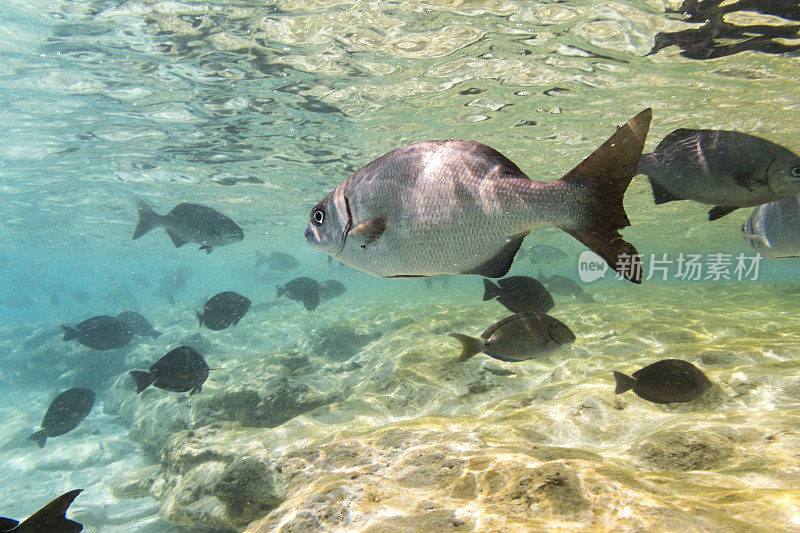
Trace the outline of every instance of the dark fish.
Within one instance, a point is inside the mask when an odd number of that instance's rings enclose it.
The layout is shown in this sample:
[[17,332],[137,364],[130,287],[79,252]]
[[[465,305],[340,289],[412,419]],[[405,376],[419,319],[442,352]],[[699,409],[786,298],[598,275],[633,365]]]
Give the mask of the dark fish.
[[204,325],[210,329],[215,330],[222,330],[232,325],[235,326],[250,308],[251,302],[248,298],[232,291],[227,291],[216,294],[205,303],[203,313],[196,313],[200,322],[200,326]]
[[200,248],[211,254],[213,248],[241,241],[244,237],[243,230],[230,218],[209,207],[191,203],[180,203],[165,215],[158,215],[141,198],[137,198],[137,207],[139,215],[139,221],[132,238],[137,239],[156,227],[163,226],[176,247],[182,246],[188,242],[200,244]]
[[529,252],[529,259],[532,265],[538,265],[560,263],[567,259],[567,254],[559,248],[546,245],[534,245]]
[[575,335],[566,325],[549,315],[537,313],[520,313],[505,318],[493,324],[482,333],[480,339],[461,334],[453,333],[449,336],[456,338],[462,344],[462,352],[457,361],[465,361],[481,351],[492,357],[503,361],[514,362],[540,357],[548,354],[575,340]]
[[539,276],[543,284],[553,293],[574,297],[577,301],[585,303],[594,303],[593,297],[584,291],[577,282],[567,277],[559,275],[555,275],[548,277],[539,272]]
[[628,268],[631,256],[636,267],[637,250],[623,239],[617,230],[630,225],[621,200],[636,170],[651,118],[651,111],[647,109],[629,121],[592,154],[558,181],[547,183],[530,180],[512,161],[493,149],[476,142],[451,140],[423,142],[401,147],[380,157],[354,173],[340,184],[312,209],[305,235],[309,244],[345,264],[377,277],[416,277],[440,274],[476,274],[488,277],[502,277],[507,273],[524,238],[533,228],[548,225],[557,226],[585,244],[625,277],[637,283],[641,281],[640,268]]
[[536,279],[526,276],[511,276],[498,280],[497,285],[488,279],[484,278],[484,285],[485,291],[482,299],[486,301],[496,297],[498,301],[509,310],[515,313],[545,313],[553,308],[555,304],[552,297],[546,288]]
[[642,155],[637,172],[647,176],[651,184],[655,203],[660,204],[672,201],[686,199],[714,206],[709,212],[709,220],[715,220],[741,207],[756,206],[800,194],[800,157],[782,146],[756,136],[736,131],[681,129],[673,131],[662,140],[654,152]]
[[168,391],[179,392],[191,391],[190,395],[201,392],[202,386],[209,374],[209,367],[201,355],[191,347],[181,346],[172,350],[151,366],[148,372],[138,371],[131,371],[130,374],[136,382],[137,388],[137,395],[151,385]]
[[73,327],[61,324],[61,328],[64,332],[63,341],[76,340],[82,345],[99,350],[105,350],[124,347],[129,343],[134,334],[131,328],[126,322],[110,316],[95,316],[80,323]]
[[332,279],[330,280],[326,280],[320,283],[320,300],[331,299],[341,296],[346,292],[346,286],[337,280]]
[[781,258],[800,257],[800,195],[756,207],[747,221],[742,227],[745,241],[761,254],[771,258]]
[[135,311],[123,311],[115,317],[128,325],[135,335],[150,336],[154,339],[157,339],[162,333],[154,329],[154,328],[144,316]]
[[12,519],[0,517],[0,532],[29,533],[77,533],[83,530],[82,524],[65,518],[65,514],[71,504],[83,489],[76,489],[62,495],[53,500],[21,523]]
[[321,289],[319,282],[307,277],[300,277],[290,281],[283,286],[276,285],[277,297],[285,296],[293,300],[302,302],[307,310],[312,311],[319,305]]
[[52,401],[43,418],[40,430],[32,434],[28,438],[36,442],[40,448],[44,447],[47,438],[62,435],[74,429],[91,411],[96,394],[91,390],[83,388],[71,388],[61,393]]
[[290,254],[282,252],[272,252],[267,256],[256,250],[256,256],[255,267],[257,268],[263,264],[267,264],[270,270],[282,271],[287,272],[298,268],[300,265],[296,258]]
[[60,299],[58,295],[56,294],[52,294],[49,299],[49,303],[56,307],[60,306]]
[[616,371],[613,372],[616,382],[615,394],[620,394],[632,389],[637,396],[654,403],[688,402],[700,397],[712,384],[701,370],[692,364],[686,361],[675,359],[665,359],[645,367],[633,373],[631,377]]

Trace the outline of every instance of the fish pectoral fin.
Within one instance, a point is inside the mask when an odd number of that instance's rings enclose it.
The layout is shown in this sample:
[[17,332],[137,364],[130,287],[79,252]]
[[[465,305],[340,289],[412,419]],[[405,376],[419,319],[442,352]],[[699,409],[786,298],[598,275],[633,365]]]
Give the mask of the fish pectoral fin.
[[708,220],[713,221],[723,217],[740,208],[737,206],[714,206],[708,213]]
[[18,521],[4,517],[0,517],[0,532],[9,531],[16,527],[19,523]]
[[463,274],[474,274],[492,278],[500,278],[506,275],[510,269],[515,256],[519,250],[524,239],[531,230],[508,237],[502,246],[495,254],[480,265],[469,270],[460,273]]
[[662,186],[651,178],[647,177],[651,185],[654,202],[657,205],[673,201],[681,200],[681,198],[677,197],[668,191]]
[[363,248],[373,243],[382,236],[386,228],[387,219],[383,217],[378,217],[367,221],[356,226],[349,231],[347,237],[349,239],[353,239],[354,243]]
[[757,178],[753,175],[749,173],[743,172],[737,172],[733,175],[733,179],[737,185],[752,191],[758,187],[762,187],[766,185],[765,183]]
[[166,231],[168,235],[172,241],[175,246],[175,247],[179,247],[183,246],[187,242],[178,235],[168,229]]

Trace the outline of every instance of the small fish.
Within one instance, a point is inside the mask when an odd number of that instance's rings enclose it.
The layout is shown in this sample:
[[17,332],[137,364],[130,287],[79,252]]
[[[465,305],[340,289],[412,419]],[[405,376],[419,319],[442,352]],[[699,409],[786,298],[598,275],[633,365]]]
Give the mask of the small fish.
[[83,489],[76,489],[63,494],[50,502],[21,523],[12,519],[0,517],[0,532],[29,533],[77,533],[83,530],[83,524],[67,519],[65,515],[69,507],[77,496],[81,493]]
[[473,141],[446,140],[415,143],[393,150],[363,167],[342,182],[312,209],[305,236],[311,246],[358,270],[377,277],[418,277],[439,274],[476,274],[488,277],[502,277],[507,273],[524,238],[534,227],[556,225],[590,248],[623,276],[637,283],[641,282],[636,249],[621,238],[618,230],[630,225],[621,200],[636,170],[652,115],[649,108],[633,118],[579,165],[555,182],[547,183],[531,180],[510,160],[492,148]]
[[132,338],[134,333],[128,324],[117,318],[109,316],[95,316],[79,323],[73,327],[61,324],[61,328],[64,332],[63,341],[76,340],[81,344],[90,348],[101,350],[120,348],[126,346]]
[[548,277],[539,272],[539,276],[542,282],[550,291],[554,293],[573,297],[577,301],[585,303],[594,303],[593,297],[587,293],[573,280],[567,277],[559,275],[555,275]]
[[741,207],[754,206],[779,200],[800,193],[800,157],[782,146],[756,136],[736,131],[687,129],[681,128],[673,131],[662,140],[654,152],[642,155],[637,172],[647,176],[651,184],[655,203],[660,204],[672,201],[686,199],[714,206],[708,213],[709,220],[716,220]]
[[424,282],[427,289],[430,290],[434,287],[434,280],[441,281],[441,288],[446,290],[449,286],[449,282],[450,276],[448,275],[439,275],[433,276],[424,277]]
[[60,306],[60,299],[58,295],[56,294],[52,294],[48,300],[51,305],[58,307]]
[[783,258],[800,257],[800,195],[762,205],[755,208],[746,223],[741,226],[745,242],[764,256],[777,259]]
[[176,392],[184,392],[191,391],[190,395],[201,392],[202,386],[209,374],[209,366],[201,355],[191,347],[181,346],[170,351],[150,367],[148,372],[140,371],[130,371],[130,375],[135,379],[137,387],[137,395],[151,385],[164,390]]
[[149,336],[156,339],[163,334],[156,330],[143,315],[135,311],[123,311],[116,316],[116,318],[126,323],[134,333],[134,335]]
[[575,340],[575,335],[566,325],[549,315],[538,313],[520,313],[505,318],[493,324],[482,333],[480,339],[461,334],[451,333],[450,336],[456,338],[462,344],[462,352],[457,361],[465,361],[482,351],[496,359],[509,362],[516,362],[544,356]]
[[71,388],[61,393],[53,399],[44,416],[41,425],[41,429],[27,437],[38,444],[40,448],[44,447],[47,438],[63,435],[76,427],[90,412],[93,406],[95,394],[92,390],[81,388]]
[[229,291],[216,294],[205,303],[203,313],[196,313],[200,322],[200,326],[204,325],[210,329],[219,331],[232,325],[236,326],[242,317],[246,314],[250,307],[251,303],[250,299],[235,292]]
[[137,207],[139,215],[139,221],[133,235],[134,241],[156,227],[163,226],[176,247],[180,247],[189,242],[200,244],[200,249],[210,253],[216,247],[227,245],[243,240],[244,236],[242,228],[228,217],[209,207],[191,203],[180,203],[165,215],[158,215],[141,198],[137,198]]
[[511,276],[498,280],[497,285],[488,279],[484,278],[484,291],[483,300],[487,301],[496,297],[498,302],[514,313],[545,313],[552,309],[555,304],[552,297],[546,288],[536,279],[526,276]]
[[616,371],[613,372],[616,382],[615,394],[620,394],[630,390],[643,399],[655,403],[663,404],[675,402],[688,402],[700,397],[712,384],[701,370],[692,364],[686,361],[675,359],[665,359],[652,364],[634,372],[631,377]]
[[300,277],[290,281],[283,286],[276,285],[277,298],[285,296],[293,300],[302,302],[308,311],[312,311],[319,305],[321,289],[319,282],[307,277]]
[[297,259],[290,254],[282,252],[273,252],[266,256],[262,253],[256,250],[256,254],[255,269],[262,265],[266,264],[270,270],[281,271],[287,272],[298,268],[300,265]]
[[546,245],[534,245],[529,252],[529,260],[531,264],[539,266],[538,265],[562,263],[567,260],[567,254],[559,248]]
[[71,297],[77,302],[81,303],[85,303],[89,301],[90,297],[88,293],[84,291],[79,289],[72,292]]
[[320,300],[332,299],[343,295],[346,291],[346,286],[337,280],[331,279],[320,282]]

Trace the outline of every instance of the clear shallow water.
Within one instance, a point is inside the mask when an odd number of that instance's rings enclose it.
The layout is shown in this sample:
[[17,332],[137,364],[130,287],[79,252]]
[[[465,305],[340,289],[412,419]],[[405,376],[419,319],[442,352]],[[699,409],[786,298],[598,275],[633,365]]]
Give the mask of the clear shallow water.
[[[797,150],[798,57],[749,51],[709,61],[688,60],[673,46],[648,56],[656,33],[699,27],[665,14],[662,2],[434,2],[393,4],[336,2],[9,2],[0,6],[0,144],[2,275],[0,374],[9,393],[4,412],[12,428],[2,452],[15,459],[0,474],[33,489],[5,491],[1,515],[24,517],[59,492],[86,485],[88,491],[73,504],[89,531],[170,531],[156,513],[191,530],[202,525],[240,528],[270,512],[220,504],[220,495],[182,497],[174,463],[164,463],[161,484],[136,493],[139,508],[152,510],[143,526],[135,516],[113,522],[98,508],[132,501],[110,494],[120,470],[159,461],[169,433],[222,420],[241,424],[214,444],[261,438],[273,461],[294,449],[350,438],[369,440],[374,429],[398,423],[398,431],[448,428],[455,444],[463,432],[501,445],[569,447],[597,455],[633,476],[662,476],[668,489],[627,486],[679,508],[688,482],[704,524],[716,524],[710,488],[781,491],[780,506],[758,491],[736,509],[740,521],[774,529],[776,522],[757,522],[763,507],[772,507],[786,529],[797,527],[796,458],[790,450],[797,437],[796,300],[797,260],[762,261],[759,281],[696,284],[674,279],[633,288],[616,281],[588,286],[600,302],[592,307],[560,298],[552,313],[573,327],[579,340],[573,349],[543,362],[496,363],[525,377],[484,372],[485,355],[459,374],[449,331],[477,334],[506,313],[497,303],[482,304],[480,278],[462,277],[428,290],[420,280],[384,281],[333,265],[305,244],[302,234],[310,207],[353,170],[397,146],[422,139],[472,138],[500,150],[535,179],[555,180],[603,142],[617,126],[646,106],[655,112],[646,151],[676,127],[726,128],[751,132]],[[640,175],[624,198],[632,226],[622,232],[644,254],[752,254],[739,235],[748,209],[707,224],[704,206],[684,201],[654,207],[649,186]],[[631,371],[663,357],[682,357],[702,367],[728,398],[685,412],[613,394],[612,369]],[[210,205],[234,218],[245,230],[246,240],[206,255],[190,245],[175,250],[160,228],[134,242],[135,194],[146,198],[159,213],[184,200]],[[157,391],[136,397],[125,374],[184,342],[197,342],[215,369],[202,396],[188,401]],[[166,335],[108,355],[61,342],[57,325],[130,308],[140,309]],[[99,392],[94,412],[76,429],[39,451],[26,439],[54,394],[69,386],[90,386]],[[194,312],[208,295],[234,289],[260,304],[235,329],[197,334]],[[293,302],[274,302],[274,285],[301,274],[344,281],[349,292],[309,314]],[[663,427],[698,429],[695,449],[724,449],[721,458],[680,468],[643,444]],[[544,497],[546,528],[591,528],[599,503],[564,511]],[[567,265],[546,271],[574,276],[581,245],[556,229],[536,229],[525,242],[559,246],[570,254]],[[303,267],[288,275],[252,267],[256,250],[292,252]],[[120,451],[99,463],[92,477],[76,466],[52,466],[54,454],[86,462],[109,433]],[[295,478],[275,516],[289,517],[310,507],[301,497],[325,492]],[[380,512],[418,516],[400,496],[412,489],[402,483]],[[243,412],[284,409],[288,419],[274,430]],[[746,436],[760,429],[751,420],[760,420],[779,441],[774,452]],[[350,518],[355,529],[371,524],[367,505],[353,505]],[[492,490],[477,490],[481,497],[468,500],[476,517],[492,502]],[[426,497],[448,511],[451,493],[436,485]],[[253,376],[286,376],[294,388],[252,381]],[[522,257],[511,273],[536,275],[536,268]],[[664,525],[638,507],[639,527]],[[739,457],[765,455],[764,465],[740,465]],[[473,519],[458,518],[475,529],[503,526]],[[267,401],[270,395],[290,395],[294,407]],[[255,392],[258,399],[231,400],[242,387]],[[315,474],[319,484],[334,483],[323,464]],[[604,517],[601,527],[622,529],[625,521]],[[487,445],[484,453],[498,462],[503,452]],[[731,432],[731,449],[713,439]],[[310,356],[310,366],[285,361]],[[741,13],[756,23],[777,21]],[[579,472],[603,472],[590,464]],[[586,489],[589,475],[576,474]]]

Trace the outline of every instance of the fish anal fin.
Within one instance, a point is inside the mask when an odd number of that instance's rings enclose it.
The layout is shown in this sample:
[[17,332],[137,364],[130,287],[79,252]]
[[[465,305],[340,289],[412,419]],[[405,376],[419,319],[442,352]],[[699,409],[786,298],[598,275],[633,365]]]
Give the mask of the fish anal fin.
[[657,205],[673,201],[682,200],[682,199],[674,195],[667,190],[661,185],[650,177],[648,177],[652,190],[654,202]]
[[83,526],[76,522],[68,519],[64,516],[69,507],[77,496],[81,493],[83,489],[77,489],[61,495],[50,502],[28,518],[18,525],[18,531],[36,531],[56,533],[76,533],[82,531]]
[[175,247],[180,247],[187,243],[182,237],[172,231],[168,229],[166,231],[173,243]]
[[737,206],[714,206],[708,213],[708,220],[713,221],[723,217],[740,208]]
[[500,249],[490,258],[480,265],[469,270],[462,272],[462,274],[475,274],[490,278],[500,278],[506,275],[510,269],[516,254],[517,254],[524,239],[530,231],[526,231],[509,237]]
[[375,242],[382,235],[386,228],[387,219],[383,217],[379,217],[365,221],[348,231],[347,239],[352,239],[359,246],[363,248]]
[[635,379],[620,372],[614,371],[613,370],[613,374],[616,380],[615,394],[619,394],[632,390],[636,382]]
[[310,312],[314,310],[319,304],[319,293],[310,293],[303,297],[302,301],[306,309]]

